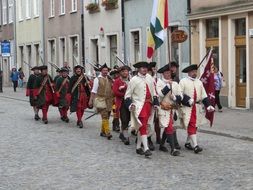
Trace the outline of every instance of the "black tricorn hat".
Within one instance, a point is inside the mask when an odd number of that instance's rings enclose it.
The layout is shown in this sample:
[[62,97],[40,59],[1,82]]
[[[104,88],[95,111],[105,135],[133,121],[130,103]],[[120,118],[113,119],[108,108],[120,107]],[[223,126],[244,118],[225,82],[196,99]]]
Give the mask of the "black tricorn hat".
[[62,67],[59,71],[60,72],[69,72],[69,71],[66,67]]
[[37,67],[41,70],[47,70],[48,69],[47,65],[44,65]]
[[58,68],[57,67],[56,72],[60,73],[58,72],[61,72],[61,70],[62,69]]
[[100,72],[103,68],[108,68],[106,69],[111,70],[107,65],[105,62],[104,65],[103,65],[99,68]]
[[187,73],[194,70],[198,70],[198,65],[194,64],[192,65],[191,65],[187,67],[182,70],[183,73]]
[[31,68],[32,71],[36,70],[40,70],[39,66],[35,66]]
[[142,62],[138,62],[133,65],[133,67],[138,68],[144,67],[148,68],[149,67],[149,63],[148,63],[144,61],[140,61]]
[[119,73],[120,72],[126,70],[131,71],[131,68],[129,66],[125,65],[118,68]]
[[79,69],[83,69],[85,68],[81,65],[78,65],[74,66],[74,69],[81,68]]
[[120,72],[118,71],[120,70],[114,69],[112,70],[111,70],[109,74],[111,75],[111,76],[116,74]]
[[169,63],[172,68],[173,66],[178,68],[179,66],[179,65],[176,61],[172,61]]
[[156,72],[160,73],[164,73],[165,71],[169,71],[171,67],[170,64],[167,64],[161,68]]
[[156,67],[156,64],[158,63],[154,62],[150,62],[149,65],[150,68],[155,67]]

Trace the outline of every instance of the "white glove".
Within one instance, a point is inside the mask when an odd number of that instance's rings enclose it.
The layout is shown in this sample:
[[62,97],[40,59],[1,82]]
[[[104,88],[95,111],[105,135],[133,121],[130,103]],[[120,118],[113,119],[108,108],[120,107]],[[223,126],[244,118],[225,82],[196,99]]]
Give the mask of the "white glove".
[[125,88],[124,84],[123,86],[121,86],[120,85],[119,90],[121,90]]
[[212,112],[216,110],[215,109],[213,106],[208,106],[207,109],[208,112]]
[[192,100],[191,98],[188,102],[190,106],[192,106],[194,102],[193,98]]

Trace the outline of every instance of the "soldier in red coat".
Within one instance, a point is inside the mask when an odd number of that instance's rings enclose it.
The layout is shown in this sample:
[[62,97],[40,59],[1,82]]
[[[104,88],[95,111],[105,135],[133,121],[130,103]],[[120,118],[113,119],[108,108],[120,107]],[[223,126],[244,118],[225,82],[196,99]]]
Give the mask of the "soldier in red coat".
[[113,86],[113,92],[115,97],[116,113],[119,113],[121,124],[120,134],[119,137],[125,145],[130,145],[129,140],[128,127],[130,119],[130,112],[129,110],[124,103],[124,98],[129,80],[129,75],[130,67],[126,66],[123,66],[119,68],[119,74],[120,76],[114,81]]

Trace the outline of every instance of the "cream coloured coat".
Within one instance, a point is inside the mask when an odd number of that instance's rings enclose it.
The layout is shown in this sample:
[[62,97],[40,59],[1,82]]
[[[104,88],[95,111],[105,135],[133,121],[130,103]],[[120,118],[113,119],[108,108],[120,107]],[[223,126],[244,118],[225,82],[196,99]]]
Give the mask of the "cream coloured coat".
[[[182,94],[185,95],[189,96],[193,101],[194,97],[194,87],[197,95],[196,102],[200,102],[207,97],[207,95],[202,82],[198,79],[196,79],[194,80],[188,77],[185,77],[187,78],[181,79],[179,84],[182,91]],[[198,127],[203,124],[207,122],[204,115],[205,111],[203,109],[203,105],[201,104],[196,104],[196,114],[197,118],[196,125]],[[192,107],[184,106],[182,106],[181,109],[183,124],[185,128],[187,128],[190,120],[192,109]]]
[[[159,79],[156,87],[158,95],[159,95],[160,103],[165,102],[163,103],[175,104],[175,101],[171,98],[171,94],[173,94],[175,96],[180,96],[182,99],[182,95],[180,87],[178,83],[176,82],[172,82],[172,84],[170,85],[166,83],[163,79]],[[171,110],[164,110],[160,108],[159,108],[158,112],[159,118],[160,127],[163,128],[164,128],[168,127],[170,120],[170,118]],[[169,93],[164,96],[163,92],[162,94],[162,89],[167,86],[166,85],[171,89]],[[174,115],[175,110],[172,110],[172,115],[173,117],[173,113]]]
[[[153,102],[153,97],[157,95],[156,92],[154,79],[148,74],[145,77],[139,76],[138,75],[133,77],[130,81],[128,85],[128,87],[125,94],[125,99],[129,98],[132,100],[132,104],[134,104],[136,108],[135,111],[131,112],[131,128],[137,129],[141,126],[141,122],[139,121],[138,117],[141,111],[145,101],[146,95],[146,85],[144,84],[147,84],[149,88],[151,94],[152,100]],[[153,115],[152,113],[149,119],[149,125],[151,125],[153,121]]]

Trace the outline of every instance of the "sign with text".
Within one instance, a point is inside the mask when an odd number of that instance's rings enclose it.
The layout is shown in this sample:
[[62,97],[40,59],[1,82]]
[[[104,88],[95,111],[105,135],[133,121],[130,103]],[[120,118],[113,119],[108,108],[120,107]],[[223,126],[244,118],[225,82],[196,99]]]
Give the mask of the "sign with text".
[[186,32],[182,30],[177,30],[173,32],[172,31],[171,37],[172,43],[181,43],[187,40],[188,36]]
[[1,53],[2,57],[10,57],[11,53],[11,45],[9,41],[2,41],[1,44]]

